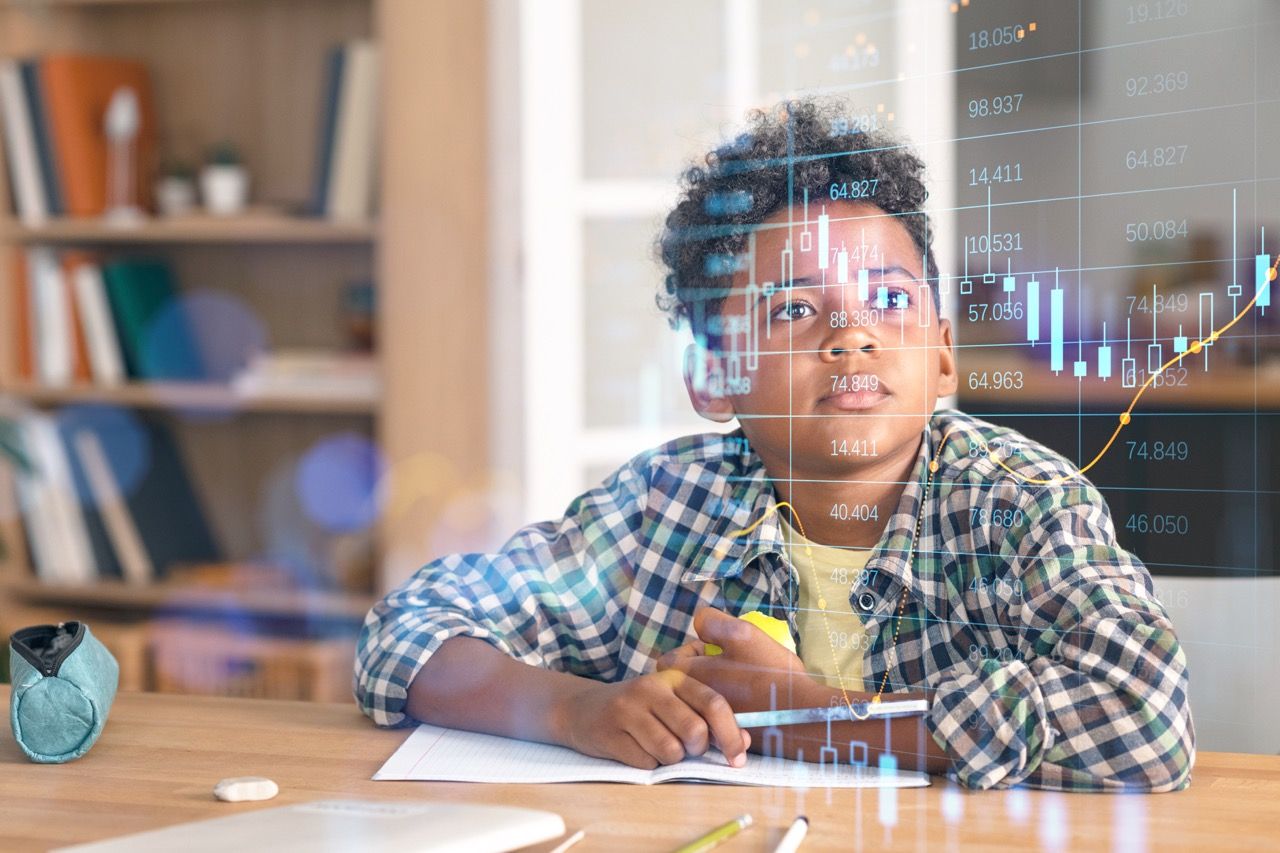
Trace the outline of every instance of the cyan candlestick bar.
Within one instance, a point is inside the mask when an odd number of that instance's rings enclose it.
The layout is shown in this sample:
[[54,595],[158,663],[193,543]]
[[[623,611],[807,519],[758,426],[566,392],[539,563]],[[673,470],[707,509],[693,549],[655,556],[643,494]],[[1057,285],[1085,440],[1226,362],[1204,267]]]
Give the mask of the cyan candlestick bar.
[[1256,307],[1267,307],[1271,305],[1270,282],[1270,257],[1266,253],[1255,255],[1255,282],[1257,295]]
[[1064,292],[1060,289],[1055,289],[1050,292],[1051,302],[1050,310],[1051,316],[1051,371],[1058,372],[1063,371],[1064,359],[1063,346],[1064,342],[1063,317]]
[[829,216],[824,213],[819,215],[818,220],[818,265],[820,269],[826,269],[829,265]]
[[1036,280],[1032,279],[1027,282],[1027,340],[1033,342],[1040,340],[1040,325],[1039,321],[1040,299],[1040,283]]

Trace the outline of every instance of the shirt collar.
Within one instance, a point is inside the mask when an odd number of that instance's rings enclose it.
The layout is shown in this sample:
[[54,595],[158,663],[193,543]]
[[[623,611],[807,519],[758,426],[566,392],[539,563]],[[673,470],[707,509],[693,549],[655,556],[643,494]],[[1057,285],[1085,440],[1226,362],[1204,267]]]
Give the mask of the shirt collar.
[[[682,581],[691,582],[732,577],[741,574],[746,566],[768,554],[779,554],[785,561],[786,545],[778,514],[777,501],[762,462],[754,452],[749,452],[733,474],[728,474],[723,489],[712,488],[710,492],[733,495],[726,505],[727,511],[714,514],[709,520],[705,535],[688,554]],[[903,492],[867,565],[896,578],[905,586],[911,583],[911,550],[933,448],[940,440],[935,419],[925,427],[917,458]],[[761,519],[754,529],[751,524]]]

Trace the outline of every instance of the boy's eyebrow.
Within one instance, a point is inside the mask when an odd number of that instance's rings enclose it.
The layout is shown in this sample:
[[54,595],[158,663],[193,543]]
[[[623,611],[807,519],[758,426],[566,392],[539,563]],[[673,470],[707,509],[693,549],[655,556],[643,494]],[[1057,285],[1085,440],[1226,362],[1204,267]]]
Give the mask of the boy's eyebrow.
[[894,271],[900,273],[912,280],[916,280],[920,277],[910,270],[900,265],[892,265],[882,268],[867,268],[869,275],[883,276]]
[[812,277],[804,276],[793,278],[789,281],[779,282],[765,282],[757,299],[756,304],[767,299],[777,293],[787,289],[795,289],[807,287],[817,287],[820,283]]
[[[795,289],[819,286],[820,282],[812,276],[802,276],[791,279],[789,283],[766,282],[765,284],[773,286],[766,288],[762,287],[760,294],[757,299],[756,304],[766,300],[772,295],[788,288]],[[895,264],[884,267],[866,267],[869,277],[873,275],[882,278],[892,273],[898,273],[912,281],[916,281],[922,278],[900,264]]]

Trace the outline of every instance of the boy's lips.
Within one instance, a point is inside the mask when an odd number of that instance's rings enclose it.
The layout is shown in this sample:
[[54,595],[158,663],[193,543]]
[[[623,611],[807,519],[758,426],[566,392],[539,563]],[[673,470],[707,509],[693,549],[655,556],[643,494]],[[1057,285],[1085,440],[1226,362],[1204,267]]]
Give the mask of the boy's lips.
[[882,385],[877,391],[865,390],[851,391],[829,394],[820,399],[819,404],[824,404],[843,411],[859,411],[873,408],[885,401],[891,396]]

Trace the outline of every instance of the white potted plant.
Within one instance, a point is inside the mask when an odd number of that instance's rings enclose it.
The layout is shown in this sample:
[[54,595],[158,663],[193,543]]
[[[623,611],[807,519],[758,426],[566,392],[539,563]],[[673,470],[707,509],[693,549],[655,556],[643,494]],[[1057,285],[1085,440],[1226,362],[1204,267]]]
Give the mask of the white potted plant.
[[240,157],[238,150],[232,143],[222,142],[211,149],[205,166],[201,170],[200,178],[201,190],[204,206],[209,213],[216,216],[230,216],[242,213],[247,206],[249,193],[249,174]]
[[173,217],[189,215],[195,209],[197,197],[195,177],[195,170],[185,163],[170,163],[162,170],[162,174],[155,186],[155,196],[157,208],[162,216]]

